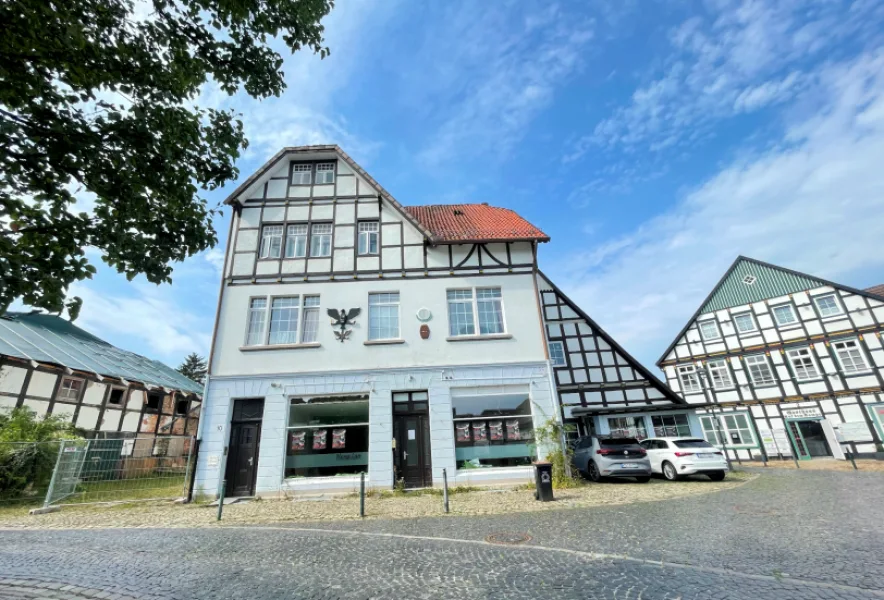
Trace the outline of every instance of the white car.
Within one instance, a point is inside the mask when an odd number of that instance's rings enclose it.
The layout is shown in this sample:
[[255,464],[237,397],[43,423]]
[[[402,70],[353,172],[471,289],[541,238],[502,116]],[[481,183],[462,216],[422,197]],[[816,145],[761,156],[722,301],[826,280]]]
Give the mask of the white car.
[[720,450],[702,438],[678,437],[647,438],[641,442],[641,446],[647,451],[653,473],[661,474],[668,480],[675,481],[686,475],[700,474],[708,476],[712,481],[722,481],[725,477],[728,470],[726,458]]

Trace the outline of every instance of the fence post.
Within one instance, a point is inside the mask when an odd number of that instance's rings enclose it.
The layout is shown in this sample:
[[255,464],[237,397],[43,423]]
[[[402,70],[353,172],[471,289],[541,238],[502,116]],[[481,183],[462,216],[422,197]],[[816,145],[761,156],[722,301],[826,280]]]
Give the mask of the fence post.
[[858,470],[858,468],[855,461],[854,454],[851,452],[847,452],[846,454],[848,458],[851,462],[854,470]]
[[222,517],[223,508],[226,489],[226,480],[223,480],[222,483],[220,495],[216,520],[220,521]]
[[360,501],[359,516],[364,519],[365,513],[365,474],[363,471],[360,475]]
[[444,511],[446,514],[449,513],[449,500],[447,480],[447,469],[443,467],[442,475],[443,473],[443,497]]
[[55,486],[59,468],[65,444],[64,440],[59,441],[59,449],[55,465],[45,499],[43,507],[47,509],[50,505]]
[[193,490],[195,482],[196,462],[197,464],[200,441],[200,439],[192,438],[188,460],[188,470],[185,479],[185,486],[184,493],[185,501],[189,503],[193,500]]

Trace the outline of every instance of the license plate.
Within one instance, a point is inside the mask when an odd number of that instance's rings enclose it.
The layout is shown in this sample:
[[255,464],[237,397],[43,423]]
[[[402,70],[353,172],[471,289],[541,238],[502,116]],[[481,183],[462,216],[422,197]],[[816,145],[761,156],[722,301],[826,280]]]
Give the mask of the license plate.
[[701,459],[711,459],[716,457],[717,456],[713,453],[699,453],[698,452],[697,457]]
[[632,469],[639,468],[639,465],[634,463],[623,463],[622,465],[621,463],[621,468],[628,469]]

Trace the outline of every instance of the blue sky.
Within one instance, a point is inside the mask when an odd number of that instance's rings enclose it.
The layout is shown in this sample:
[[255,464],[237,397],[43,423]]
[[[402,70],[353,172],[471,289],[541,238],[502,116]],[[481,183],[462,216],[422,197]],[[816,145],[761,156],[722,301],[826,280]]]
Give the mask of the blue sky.
[[[884,167],[884,3],[877,0],[664,2],[655,0],[598,2],[426,2],[342,0],[325,22],[331,56],[324,60],[302,52],[285,60],[288,89],[283,97],[260,102],[207,88],[196,104],[241,111],[252,144],[238,165],[244,179],[284,145],[338,143],[404,204],[486,202],[516,210],[553,237],[540,251],[541,268],[636,357],[651,366],[737,255],[744,254],[862,288],[884,282]],[[103,267],[95,279],[73,286],[86,302],[78,324],[117,345],[175,365],[191,350],[207,354],[214,318],[229,211],[218,225],[222,245],[177,267],[172,285],[154,286],[137,278],[133,283]],[[236,183],[207,196],[219,203]]]

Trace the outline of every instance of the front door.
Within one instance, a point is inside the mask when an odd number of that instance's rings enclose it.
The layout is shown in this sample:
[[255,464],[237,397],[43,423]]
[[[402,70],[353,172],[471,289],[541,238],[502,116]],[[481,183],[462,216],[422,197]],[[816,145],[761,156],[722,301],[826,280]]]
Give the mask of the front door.
[[263,399],[235,400],[228,452],[225,478],[227,483],[226,494],[230,496],[250,496],[254,494],[260,443],[261,419],[263,411]]
[[393,433],[396,444],[394,451],[394,464],[397,480],[403,480],[405,488],[432,487],[432,474],[428,412],[428,392],[403,392],[394,394],[394,414]]
[[790,420],[787,423],[789,433],[797,452],[798,458],[805,460],[815,457],[823,457],[832,456],[822,425],[820,420]]

